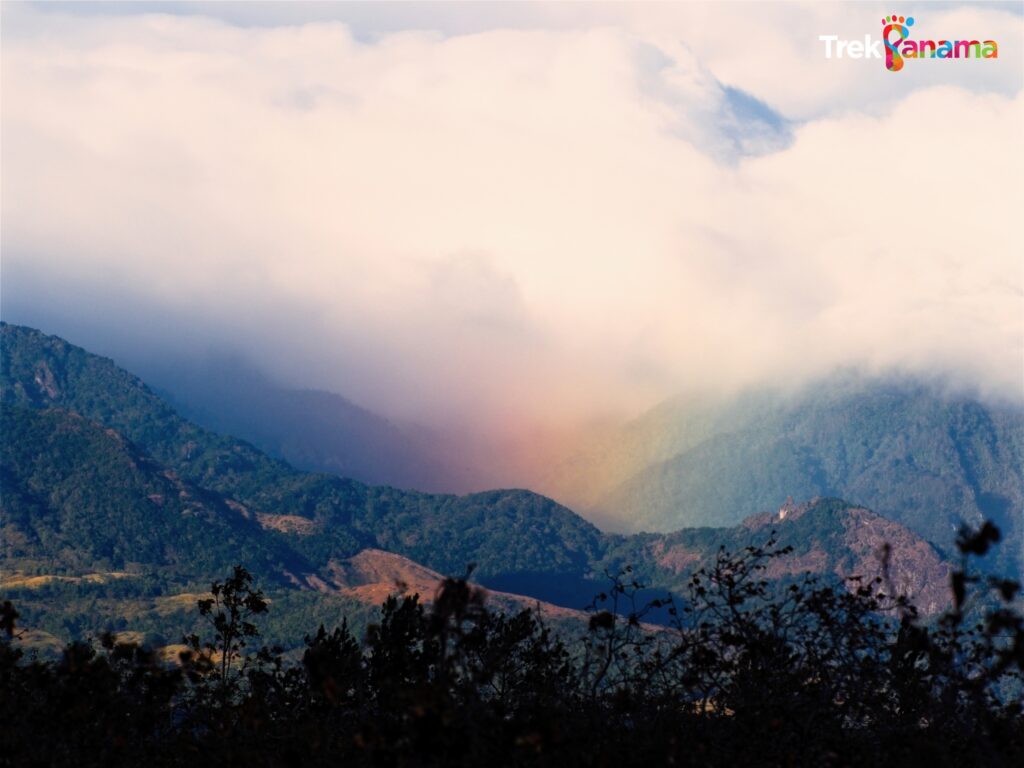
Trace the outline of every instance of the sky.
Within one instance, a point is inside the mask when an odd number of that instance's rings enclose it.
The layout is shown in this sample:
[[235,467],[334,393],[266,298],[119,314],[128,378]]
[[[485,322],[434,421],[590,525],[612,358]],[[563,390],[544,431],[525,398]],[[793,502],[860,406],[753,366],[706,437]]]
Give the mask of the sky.
[[[675,394],[811,379],[838,366],[938,375],[992,397],[1024,399],[1024,193],[1024,61],[1021,4],[832,3],[312,4],[231,3],[23,4],[2,4],[2,100],[0,104],[0,314],[115,356],[182,356],[220,349],[243,355],[287,385],[327,389],[394,418],[506,435],[628,418]],[[917,39],[996,39],[999,59],[912,62],[894,74],[878,59],[826,59],[819,35],[880,38],[883,15],[913,14]]]

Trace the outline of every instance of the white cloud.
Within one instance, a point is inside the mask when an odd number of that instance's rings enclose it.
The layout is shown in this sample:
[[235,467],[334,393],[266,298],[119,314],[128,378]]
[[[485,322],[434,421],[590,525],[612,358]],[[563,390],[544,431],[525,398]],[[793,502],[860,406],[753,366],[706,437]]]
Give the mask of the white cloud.
[[[113,301],[128,293],[154,310],[204,325],[294,381],[337,390],[372,408],[435,422],[457,417],[488,425],[569,422],[610,410],[633,411],[678,388],[734,385],[767,377],[807,375],[844,363],[947,371],[994,391],[1019,393],[1024,365],[1020,227],[1022,102],[1019,73],[974,91],[922,82],[867,106],[876,78],[861,68],[830,75],[793,41],[788,6],[774,17],[757,10],[728,28],[739,39],[759,24],[762,47],[733,45],[711,16],[689,26],[688,47],[649,20],[567,29],[496,30],[456,36],[407,32],[360,44],[341,23],[245,29],[198,17],[69,18],[25,12],[3,49],[3,244],[6,275],[36,274],[81,289],[82,311],[134,324],[137,310],[119,312]],[[731,114],[725,81],[803,120],[786,146],[767,122],[750,131]],[[747,140],[777,151],[746,158],[733,154]],[[35,301],[5,279],[5,305]],[[820,12],[795,26],[818,30]]]

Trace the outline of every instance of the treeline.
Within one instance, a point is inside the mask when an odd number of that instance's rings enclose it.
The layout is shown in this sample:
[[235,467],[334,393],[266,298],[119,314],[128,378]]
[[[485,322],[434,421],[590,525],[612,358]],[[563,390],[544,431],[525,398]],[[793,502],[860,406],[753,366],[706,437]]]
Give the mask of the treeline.
[[[787,552],[772,542],[733,555],[722,550],[712,564],[692,576],[684,601],[637,604],[640,587],[628,571],[612,575],[609,591],[597,597],[579,637],[556,633],[531,610],[508,616],[488,610],[484,593],[464,578],[446,580],[428,607],[415,597],[389,599],[362,641],[345,624],[307,636],[301,663],[288,663],[280,650],[261,645],[258,624],[272,607],[244,568],[239,567],[197,605],[206,632],[185,637],[173,663],[161,652],[103,637],[96,643],[72,642],[56,663],[25,657],[18,646],[17,608],[5,602],[0,620],[0,764],[39,766],[570,766],[673,765],[742,766],[876,766],[880,765],[993,766],[1024,765],[1024,620],[1017,609],[1018,583],[974,574],[967,559],[985,554],[1000,534],[989,524],[959,537],[962,565],[952,576],[952,609],[927,623],[881,579],[837,588],[811,577],[781,587],[762,578],[768,561]],[[676,620],[670,629],[643,622],[650,610],[666,611]]]

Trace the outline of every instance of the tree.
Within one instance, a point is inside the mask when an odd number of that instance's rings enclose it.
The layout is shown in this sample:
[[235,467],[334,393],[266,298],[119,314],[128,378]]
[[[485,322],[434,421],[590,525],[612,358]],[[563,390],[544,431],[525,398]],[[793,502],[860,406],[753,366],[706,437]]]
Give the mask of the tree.
[[[203,671],[215,670],[221,699],[226,701],[235,687],[238,677],[248,665],[249,657],[243,653],[249,642],[260,634],[252,619],[267,612],[268,603],[262,591],[253,587],[253,577],[242,565],[236,565],[230,578],[222,582],[214,582],[211,586],[211,597],[197,602],[200,615],[208,621],[214,632],[214,641],[205,643],[195,634],[186,637],[185,641],[195,655],[190,660],[194,668]],[[236,660],[242,660],[240,670],[233,670]]]

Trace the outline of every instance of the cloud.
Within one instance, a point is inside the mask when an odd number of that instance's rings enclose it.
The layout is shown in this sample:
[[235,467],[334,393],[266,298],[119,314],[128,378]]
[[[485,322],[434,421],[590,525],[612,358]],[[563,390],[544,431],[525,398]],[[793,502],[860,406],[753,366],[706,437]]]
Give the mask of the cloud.
[[[5,316],[64,319],[58,331],[74,337],[76,316],[85,327],[146,335],[155,347],[188,339],[235,346],[290,383],[332,389],[381,412],[433,423],[460,421],[482,430],[570,424],[601,414],[634,412],[676,391],[813,375],[840,363],[944,372],[993,392],[1019,394],[1024,366],[1020,251],[1022,101],[1020,71],[1006,75],[1012,56],[966,89],[959,69],[947,84],[919,82],[866,104],[881,65],[831,72],[792,42],[787,5],[774,16],[758,10],[730,27],[732,36],[765,39],[757,57],[706,22],[684,44],[649,19],[621,14],[621,22],[445,34],[405,31],[362,42],[341,22],[246,28],[199,16],[80,17],[5,8],[2,199]],[[998,11],[949,11],[983,22]],[[823,16],[817,12],[796,27],[819,30]],[[162,330],[141,316],[165,318]]]

